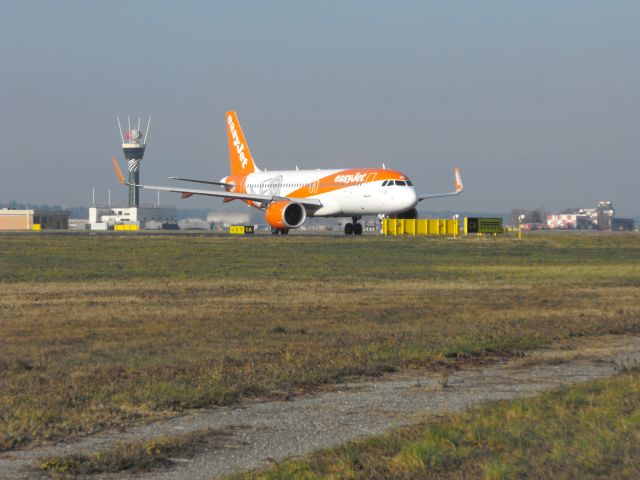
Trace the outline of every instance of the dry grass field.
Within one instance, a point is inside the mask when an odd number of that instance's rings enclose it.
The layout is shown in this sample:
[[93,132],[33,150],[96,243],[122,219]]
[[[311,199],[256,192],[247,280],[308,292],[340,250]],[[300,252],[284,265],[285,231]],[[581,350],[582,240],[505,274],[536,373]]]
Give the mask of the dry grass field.
[[357,375],[374,375],[403,368],[439,368],[446,363],[488,361],[564,337],[640,331],[640,235],[534,235],[521,242],[510,239],[340,238],[294,236],[279,238],[124,236],[0,236],[0,449],[7,449],[157,418],[186,408],[235,403],[245,397],[284,397]]

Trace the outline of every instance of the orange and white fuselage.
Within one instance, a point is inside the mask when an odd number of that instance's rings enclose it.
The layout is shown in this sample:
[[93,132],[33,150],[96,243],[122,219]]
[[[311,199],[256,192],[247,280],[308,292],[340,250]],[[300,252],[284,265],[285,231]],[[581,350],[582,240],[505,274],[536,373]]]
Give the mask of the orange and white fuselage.
[[[308,217],[351,217],[354,221],[345,225],[345,233],[350,234],[363,232],[358,220],[364,215],[406,215],[410,218],[415,218],[417,204],[424,199],[461,194],[463,188],[460,177],[459,169],[455,167],[456,190],[450,193],[427,195],[418,195],[407,175],[399,171],[383,168],[360,168],[352,169],[263,171],[256,167],[235,112],[227,112],[226,117],[231,173],[218,182],[175,177],[171,179],[218,186],[222,190],[205,190],[185,188],[136,185],[143,188],[181,193],[183,198],[200,195],[223,198],[225,202],[240,200],[265,211],[266,220],[272,228],[272,233],[287,233],[289,229],[300,227]],[[114,163],[120,182],[125,183],[118,166],[114,158]]]
[[[234,184],[228,191],[264,196],[281,197],[295,201],[318,200],[321,205],[317,208],[308,208],[307,216],[320,217],[348,217],[383,214],[393,215],[412,210],[418,203],[418,196],[410,180],[403,173],[389,169],[362,168],[358,169],[261,171],[242,176],[225,176],[220,182]],[[246,202],[258,208],[264,208],[262,203],[249,200]]]

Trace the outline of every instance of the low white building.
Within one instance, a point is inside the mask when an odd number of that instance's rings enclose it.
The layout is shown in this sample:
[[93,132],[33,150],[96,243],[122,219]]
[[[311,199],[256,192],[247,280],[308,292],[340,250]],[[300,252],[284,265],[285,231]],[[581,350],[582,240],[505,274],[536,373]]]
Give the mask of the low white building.
[[89,207],[89,221],[92,230],[104,230],[109,229],[118,224],[137,224],[139,228],[144,229],[147,223],[154,225],[160,224],[165,225],[177,225],[177,213],[175,207]]

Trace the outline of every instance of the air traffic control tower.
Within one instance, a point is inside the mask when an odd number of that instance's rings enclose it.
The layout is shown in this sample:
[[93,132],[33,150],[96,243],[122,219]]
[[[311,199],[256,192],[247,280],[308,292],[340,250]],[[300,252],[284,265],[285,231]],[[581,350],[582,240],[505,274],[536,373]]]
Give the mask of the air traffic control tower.
[[141,129],[141,117],[137,118],[137,125],[131,126],[131,119],[127,116],[127,131],[123,132],[119,116],[117,117],[122,143],[122,148],[128,163],[128,174],[129,190],[128,203],[129,207],[138,207],[140,204],[139,189],[138,185],[140,181],[140,165],[144,155],[150,124],[150,116],[147,122],[145,132],[143,137]]
[[176,208],[172,206],[160,206],[160,191],[157,192],[157,205],[142,205],[140,201],[139,188],[141,162],[145,152],[148,137],[150,122],[149,116],[143,136],[141,125],[141,118],[132,121],[131,117],[127,117],[126,131],[123,131],[121,119],[117,116],[117,121],[122,142],[123,153],[127,161],[128,171],[128,206],[111,206],[110,190],[107,204],[98,205],[95,201],[95,193],[92,197],[92,205],[89,209],[89,225],[91,230],[102,230],[117,229],[124,225],[123,230],[154,229],[178,229]]

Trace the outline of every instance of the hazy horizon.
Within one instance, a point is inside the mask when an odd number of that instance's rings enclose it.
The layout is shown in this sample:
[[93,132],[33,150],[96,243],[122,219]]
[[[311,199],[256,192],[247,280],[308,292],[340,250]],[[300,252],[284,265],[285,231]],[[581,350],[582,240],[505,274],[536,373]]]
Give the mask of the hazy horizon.
[[[227,174],[228,162],[224,112],[236,110],[257,165],[268,169],[385,166],[406,172],[422,194],[452,189],[454,164],[460,165],[466,190],[460,197],[433,200],[420,205],[421,210],[508,212],[515,207],[559,210],[569,207],[594,207],[599,200],[611,200],[621,216],[639,216],[637,185],[640,177],[638,150],[640,63],[638,59],[640,3],[631,1],[545,0],[536,2],[472,1],[431,2],[333,1],[170,2],[145,0],[97,2],[0,0],[0,54],[3,59],[0,120],[0,202],[89,205],[93,186],[99,201],[110,187],[113,202],[123,202],[127,193],[117,184],[110,160],[115,155],[124,166],[115,115],[152,115],[149,142],[141,170],[142,183],[169,185],[168,175],[217,179]],[[161,202],[183,208],[223,209],[221,201],[204,198],[181,200],[164,193]],[[156,193],[144,191],[142,201],[152,203]]]

